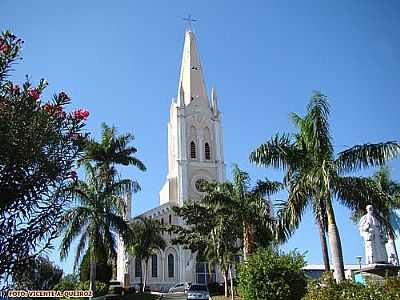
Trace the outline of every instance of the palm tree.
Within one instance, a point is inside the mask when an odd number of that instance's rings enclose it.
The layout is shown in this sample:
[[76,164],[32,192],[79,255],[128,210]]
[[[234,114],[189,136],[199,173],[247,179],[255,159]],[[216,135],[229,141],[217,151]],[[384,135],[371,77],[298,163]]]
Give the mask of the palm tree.
[[[391,179],[390,169],[386,166],[382,166],[371,178],[369,183],[374,192],[373,196],[370,202],[364,205],[373,203],[375,211],[378,213],[378,216],[382,222],[387,233],[388,242],[388,247],[394,255],[395,264],[399,264],[399,260],[395,242],[396,232],[400,230],[400,217],[397,211],[400,207],[400,183],[397,182]],[[352,216],[353,221],[358,221],[361,216],[365,214],[365,206],[354,210]]]
[[289,189],[289,196],[285,208],[281,211],[281,215],[285,222],[290,224],[290,231],[298,226],[305,208],[309,203],[313,206],[316,219],[322,219],[318,214],[322,216],[326,215],[326,223],[334,268],[335,277],[337,281],[341,281],[345,278],[341,243],[331,199],[336,196],[342,203],[350,207],[358,206],[355,196],[362,193],[363,181],[353,177],[347,177],[341,176],[347,172],[353,172],[371,166],[382,165],[388,160],[399,154],[400,150],[400,145],[396,142],[357,145],[335,155],[329,127],[329,106],[327,96],[315,91],[307,108],[307,114],[303,118],[292,112],[291,117],[299,131],[293,136],[285,134],[276,136],[260,146],[250,154],[250,161],[262,166],[272,167],[285,170],[285,183]]
[[233,182],[226,182],[219,184],[211,184],[206,190],[207,192],[202,201],[207,204],[219,205],[223,209],[227,211],[236,218],[237,222],[240,222],[242,230],[243,256],[245,260],[253,252],[255,243],[254,240],[254,231],[256,226],[261,224],[263,227],[271,229],[272,233],[273,220],[271,214],[271,207],[270,202],[265,200],[263,195],[270,195],[282,189],[281,183],[271,181],[259,182],[255,188],[251,190],[249,186],[250,180],[249,174],[241,170],[234,164],[232,173],[233,175]]
[[[215,200],[215,203],[200,201],[186,201],[182,207],[173,207],[176,214],[183,219],[186,226],[174,225],[168,226],[176,235],[172,242],[176,244],[184,245],[193,252],[197,252],[197,257],[203,257],[208,261],[210,270],[212,266],[219,266],[224,279],[225,296],[228,297],[228,277],[232,278],[232,268],[235,256],[239,254],[240,246],[237,237],[242,233],[241,224],[232,212],[219,204],[219,201]],[[214,191],[219,188],[217,183],[209,183],[204,186],[206,194],[215,192],[214,196],[219,198],[223,201],[221,195]],[[231,281],[231,295],[233,295],[232,279]]]
[[[135,140],[133,134],[128,133],[117,135],[117,129],[113,126],[111,127],[104,123],[101,124],[102,129],[100,142],[90,137],[85,140],[83,157],[79,161],[79,165],[88,163],[92,163],[100,170],[99,174],[106,185],[111,185],[115,179],[117,174],[116,165],[133,166],[142,171],[146,171],[146,168],[142,161],[135,156],[137,149],[129,144]],[[140,186],[138,182],[132,179],[131,184],[131,189],[134,193],[140,190]],[[113,266],[113,274],[116,275],[116,257],[110,261]]]
[[157,220],[153,220],[149,218],[139,217],[131,224],[132,238],[127,247],[127,252],[144,262],[144,275],[141,269],[141,279],[142,291],[144,292],[147,280],[147,276],[148,262],[151,256],[155,254],[157,250],[164,250],[166,246],[166,243],[162,236],[162,226]]
[[235,216],[230,214],[218,213],[218,208],[212,220],[207,220],[213,224],[212,228],[207,237],[207,246],[205,250],[205,254],[210,265],[217,265],[220,267],[224,280],[224,293],[225,297],[228,297],[228,279],[230,276],[231,282],[230,289],[231,299],[233,300],[234,294],[233,290],[232,269],[235,262],[235,256],[238,252],[239,248],[237,246],[237,230],[234,229],[237,227]]
[[64,215],[61,223],[60,230],[63,235],[63,239],[60,246],[60,255],[62,259],[65,259],[69,252],[71,244],[74,240],[79,238],[75,256],[74,269],[78,266],[82,253],[87,249],[90,257],[90,289],[95,293],[96,265],[99,256],[107,253],[110,257],[115,257],[116,253],[116,235],[125,236],[129,234],[129,227],[123,217],[123,212],[125,209],[125,203],[121,197],[131,189],[132,184],[130,180],[126,180],[114,181],[112,184],[106,185],[100,175],[100,170],[86,163],[87,181],[78,181],[72,184],[69,190],[72,194],[77,205],[68,209]]
[[[140,171],[145,171],[146,168],[142,161],[135,157],[137,150],[135,147],[129,145],[134,139],[134,135],[129,133],[118,135],[115,126],[110,127],[106,124],[102,123],[101,141],[99,142],[94,139],[88,139],[85,143],[85,151],[84,156],[80,159],[80,163],[89,161],[90,162],[94,162],[96,166],[100,168],[102,177],[108,182],[112,181],[116,173],[115,165],[120,165],[127,166],[131,165],[137,167]],[[140,186],[136,183],[137,189]]]

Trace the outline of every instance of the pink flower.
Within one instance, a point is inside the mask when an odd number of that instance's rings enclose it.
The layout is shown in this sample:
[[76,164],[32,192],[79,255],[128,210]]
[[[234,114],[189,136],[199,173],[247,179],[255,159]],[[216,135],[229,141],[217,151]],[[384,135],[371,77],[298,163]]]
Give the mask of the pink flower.
[[6,44],[2,42],[0,45],[0,52],[3,52],[5,54],[9,51],[10,47]]
[[40,98],[40,94],[39,90],[35,88],[36,89],[31,89],[29,92],[29,96],[33,98],[34,100],[38,100]]
[[43,109],[48,113],[53,110],[54,106],[54,105],[47,103],[43,106]]
[[74,118],[78,119],[79,120],[86,120],[88,118],[89,114],[89,112],[87,110],[83,109],[77,109],[79,110],[75,110],[73,113]]
[[84,120],[86,120],[88,118],[89,114],[90,113],[86,110],[83,110],[81,114]]
[[63,111],[63,107],[60,105],[56,105],[48,103],[46,103],[43,107],[44,111],[50,114],[54,115],[54,116],[59,118],[67,116],[65,115],[67,114]]

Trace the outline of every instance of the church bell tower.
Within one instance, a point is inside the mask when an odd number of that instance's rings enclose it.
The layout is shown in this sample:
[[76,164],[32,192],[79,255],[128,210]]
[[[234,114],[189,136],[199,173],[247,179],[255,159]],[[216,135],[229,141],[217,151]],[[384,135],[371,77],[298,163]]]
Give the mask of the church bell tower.
[[223,182],[225,178],[225,167],[223,155],[223,140],[221,124],[221,114],[218,108],[217,94],[214,87],[211,91],[211,102],[208,96],[204,80],[203,70],[198,53],[195,36],[192,30],[188,29],[185,34],[183,51],[177,97],[172,100],[168,126],[168,173],[166,182],[160,192],[160,205],[167,203],[180,206],[189,199],[194,200],[199,199],[202,195],[202,182],[207,181]]

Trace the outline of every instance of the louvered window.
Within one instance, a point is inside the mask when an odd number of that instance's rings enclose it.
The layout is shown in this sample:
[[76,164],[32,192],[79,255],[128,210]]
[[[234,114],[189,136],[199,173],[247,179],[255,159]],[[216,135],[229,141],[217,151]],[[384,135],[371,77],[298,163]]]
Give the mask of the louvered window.
[[197,158],[196,157],[196,146],[193,140],[190,144],[190,157],[193,159]]
[[205,148],[204,146],[205,152],[205,158],[206,160],[210,160],[211,159],[210,148],[209,144],[207,143],[205,143]]

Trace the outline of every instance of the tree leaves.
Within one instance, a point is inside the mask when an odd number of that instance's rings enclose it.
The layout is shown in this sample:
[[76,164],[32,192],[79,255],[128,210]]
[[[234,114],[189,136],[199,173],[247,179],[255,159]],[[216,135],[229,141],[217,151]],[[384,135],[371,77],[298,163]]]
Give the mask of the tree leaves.
[[400,144],[396,141],[390,141],[388,142],[379,143],[371,144],[369,143],[361,145],[357,145],[350,148],[339,153],[335,163],[337,167],[339,173],[346,172],[356,171],[366,167],[375,166],[382,166],[389,160],[395,157],[400,154]]

